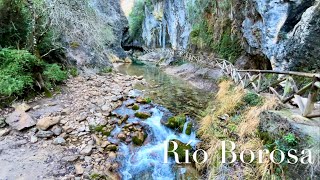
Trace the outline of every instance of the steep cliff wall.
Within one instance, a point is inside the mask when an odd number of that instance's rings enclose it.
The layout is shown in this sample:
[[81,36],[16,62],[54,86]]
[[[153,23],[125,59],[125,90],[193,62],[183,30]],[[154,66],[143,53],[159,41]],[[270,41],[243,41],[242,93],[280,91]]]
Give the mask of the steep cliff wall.
[[243,11],[245,17],[242,26],[243,37],[247,43],[246,50],[249,54],[260,55],[265,55],[271,62],[274,69],[307,70],[315,69],[319,70],[320,66],[320,61],[319,57],[320,49],[319,43],[320,37],[320,10],[319,1],[311,0],[300,1],[302,0],[291,1],[273,0],[268,1],[262,0],[248,0]]
[[176,0],[155,0],[145,6],[145,17],[144,21],[142,25],[143,30],[142,37],[146,45],[151,48],[160,47],[164,47],[168,46],[177,49],[186,49],[188,44],[189,39],[189,35],[191,31],[191,26],[187,19],[186,8],[186,1]]
[[188,47],[194,50],[199,50],[212,51],[224,58],[233,61],[242,55],[238,60],[236,64],[241,68],[253,68],[309,71],[319,71],[320,67],[320,61],[319,57],[320,51],[320,9],[319,0],[227,0],[185,0],[181,1],[175,0],[154,0],[152,1],[146,1],[145,15],[142,27],[143,31],[142,36],[147,46],[152,47],[170,47],[184,49]]
[[121,43],[124,31],[128,28],[128,22],[121,9],[120,2],[119,0],[79,0],[81,1],[72,0],[68,1],[58,0],[56,1],[47,1],[49,6],[55,7],[49,13],[52,20],[52,26],[56,31],[59,37],[62,41],[66,52],[66,56],[69,61],[79,67],[85,66],[101,68],[105,66],[112,66],[110,55],[113,54],[121,58],[127,57],[124,51],[121,47]]

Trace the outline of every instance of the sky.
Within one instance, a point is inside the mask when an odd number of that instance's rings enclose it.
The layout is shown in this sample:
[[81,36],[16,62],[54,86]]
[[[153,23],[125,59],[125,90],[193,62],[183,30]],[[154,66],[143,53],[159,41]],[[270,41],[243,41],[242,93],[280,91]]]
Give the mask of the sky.
[[126,16],[128,17],[131,11],[134,4],[134,0],[120,0],[121,4],[121,6]]

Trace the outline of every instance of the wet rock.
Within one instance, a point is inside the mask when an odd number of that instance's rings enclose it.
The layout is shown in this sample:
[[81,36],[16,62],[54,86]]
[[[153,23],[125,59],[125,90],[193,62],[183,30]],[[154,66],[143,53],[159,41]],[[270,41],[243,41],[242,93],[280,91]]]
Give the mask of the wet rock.
[[192,130],[192,123],[190,122],[189,121],[186,129],[185,134],[190,135]]
[[117,137],[121,140],[124,141],[126,140],[126,135],[123,133],[119,133]]
[[111,144],[107,146],[106,149],[106,150],[111,151],[117,151],[118,148],[117,145],[113,144]]
[[140,106],[139,108],[139,105],[135,104],[132,106],[132,110],[139,110]]
[[168,145],[168,155],[172,157],[174,157],[174,153],[169,151],[172,151],[174,149],[174,145],[173,141],[174,142],[178,145],[178,147],[175,151],[179,156],[179,160],[180,162],[184,162],[185,160],[185,155],[186,155],[185,151],[188,150],[190,153],[192,149],[193,148],[189,145],[187,145],[182,142],[178,140],[174,139],[175,140],[170,140]]
[[146,119],[152,116],[150,115],[152,114],[145,112],[136,112],[135,115],[135,117],[137,117],[141,119]]
[[36,137],[41,138],[49,138],[53,136],[53,132],[51,131],[46,131],[40,130],[36,133]]
[[141,146],[143,143],[147,135],[146,133],[138,131],[139,132],[135,132],[134,136],[132,138],[132,142],[136,145]]
[[24,129],[27,128],[34,126],[36,123],[29,114],[26,113],[22,111],[15,111],[9,115],[5,121],[8,124],[14,129],[19,130],[19,131]]
[[125,115],[125,116],[121,118],[118,122],[118,125],[120,125],[125,122],[129,119],[129,115]]
[[66,144],[66,140],[65,139],[61,137],[58,137],[54,139],[52,143],[55,145],[65,145]]
[[74,155],[70,156],[66,156],[61,159],[62,161],[67,162],[73,162],[77,160],[78,158],[78,156]]
[[92,152],[93,147],[90,145],[87,146],[80,151],[80,154],[83,155],[90,155]]
[[181,114],[177,116],[170,117],[165,125],[170,128],[175,130],[176,129],[180,132],[184,131],[183,130],[184,124],[186,121],[186,116],[183,114]]
[[151,103],[152,100],[149,98],[142,98],[140,95],[136,100],[136,102],[143,104],[147,104]]
[[59,117],[46,117],[39,119],[37,123],[37,127],[42,130],[46,130],[50,127],[59,123],[61,118]]
[[11,130],[8,128],[3,128],[5,129],[0,129],[0,137],[5,136],[9,134]]

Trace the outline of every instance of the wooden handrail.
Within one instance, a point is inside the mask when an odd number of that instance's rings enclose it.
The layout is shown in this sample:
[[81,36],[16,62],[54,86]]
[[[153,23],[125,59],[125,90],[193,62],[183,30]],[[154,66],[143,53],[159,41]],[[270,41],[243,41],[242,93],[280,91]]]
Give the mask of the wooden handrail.
[[[243,88],[247,88],[251,85],[256,93],[261,93],[265,91],[270,91],[278,97],[284,104],[289,103],[293,103],[293,99],[295,98],[295,101],[301,112],[304,117],[311,118],[320,117],[320,113],[312,113],[315,104],[319,95],[320,83],[320,73],[313,73],[290,71],[262,70],[251,69],[247,70],[240,70],[236,69],[232,63],[226,60],[217,58],[212,56],[207,56],[203,54],[193,54],[189,52],[181,50],[163,49],[158,49],[156,50],[146,50],[146,52],[158,51],[158,50],[166,52],[173,56],[179,56],[186,60],[200,65],[201,67],[202,65],[209,66],[215,68],[217,67],[223,70],[223,74],[224,73],[231,77],[234,82],[238,84],[240,83]],[[308,78],[312,81],[299,90],[294,79],[290,76],[296,76]],[[267,79],[263,74],[280,74],[284,76],[274,82],[267,80],[267,86],[263,88],[263,81]],[[309,93],[307,98],[302,98],[308,91]],[[252,72],[256,74],[254,76],[250,75]],[[285,80],[285,85],[281,84]],[[272,88],[277,85],[277,88]],[[245,73],[244,75],[240,73]]]

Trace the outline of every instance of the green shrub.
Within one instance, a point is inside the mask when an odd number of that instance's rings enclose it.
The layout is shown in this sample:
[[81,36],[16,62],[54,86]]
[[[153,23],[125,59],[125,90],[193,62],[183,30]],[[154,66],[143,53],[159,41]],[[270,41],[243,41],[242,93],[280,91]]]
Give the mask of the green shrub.
[[247,92],[243,98],[243,100],[247,105],[251,106],[255,106],[262,105],[263,103],[263,98],[255,93],[251,92],[248,92],[248,94]]
[[55,84],[55,83],[63,81],[67,78],[67,73],[61,69],[60,65],[54,64],[48,64],[39,59],[35,56],[25,50],[21,50],[9,49],[5,48],[0,50],[0,95],[5,96],[22,95],[26,88],[33,88],[36,81],[40,74],[43,78],[44,82],[48,89],[52,87],[51,83]]
[[[142,24],[144,20],[145,16],[144,7],[145,9],[145,1],[143,0],[136,0],[132,11],[129,16],[129,25],[130,41],[142,39]],[[152,3],[147,1],[148,4]]]

